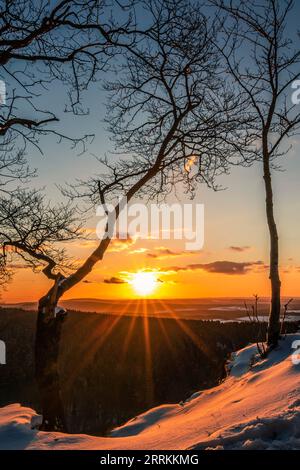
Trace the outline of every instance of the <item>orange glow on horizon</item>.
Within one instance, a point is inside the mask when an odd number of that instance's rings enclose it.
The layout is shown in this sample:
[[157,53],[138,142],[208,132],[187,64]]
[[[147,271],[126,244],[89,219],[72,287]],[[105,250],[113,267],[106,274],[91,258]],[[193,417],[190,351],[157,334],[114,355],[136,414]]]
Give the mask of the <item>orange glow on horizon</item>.
[[[204,270],[170,270],[171,263],[167,261],[155,261],[155,266],[145,258],[144,262],[140,262],[140,256],[128,256],[122,254],[122,259],[108,256],[104,266],[99,264],[85,281],[80,283],[71,290],[67,292],[63,299],[81,299],[85,298],[120,300],[145,298],[158,299],[179,299],[183,298],[190,299],[228,297],[246,298],[255,293],[261,297],[269,297],[270,289],[267,269],[259,267],[242,275],[228,275],[221,273],[211,273]],[[11,304],[25,302],[36,302],[48,291],[52,284],[42,273],[33,273],[29,268],[17,270],[13,280],[1,294],[1,302]],[[282,285],[282,295],[289,297],[299,297],[300,270],[292,266],[289,270],[283,268],[281,273]],[[105,283],[103,279],[110,279],[114,276],[124,281],[119,283]]]
[[139,271],[131,275],[131,279],[128,282],[133,288],[136,294],[142,297],[148,296],[154,293],[158,286],[157,273],[149,271]]

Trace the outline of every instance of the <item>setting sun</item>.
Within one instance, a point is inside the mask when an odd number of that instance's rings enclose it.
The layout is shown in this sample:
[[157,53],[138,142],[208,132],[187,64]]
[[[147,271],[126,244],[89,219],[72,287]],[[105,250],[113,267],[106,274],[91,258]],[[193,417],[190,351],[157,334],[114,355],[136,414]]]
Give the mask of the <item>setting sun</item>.
[[141,296],[146,296],[150,294],[157,288],[158,282],[156,274],[152,272],[138,272],[134,274],[133,273],[132,279],[130,283],[137,294]]

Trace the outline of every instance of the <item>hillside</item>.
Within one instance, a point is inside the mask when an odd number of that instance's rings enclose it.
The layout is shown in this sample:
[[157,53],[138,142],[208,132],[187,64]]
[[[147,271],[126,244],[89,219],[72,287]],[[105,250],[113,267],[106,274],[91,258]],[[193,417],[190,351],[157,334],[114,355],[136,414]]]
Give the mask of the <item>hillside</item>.
[[[163,404],[177,403],[190,397],[194,392],[216,386],[225,376],[225,363],[231,353],[263,337],[266,325],[264,324],[261,332],[259,325],[250,323],[200,321],[188,320],[178,321],[168,318],[147,318],[147,322],[141,317],[90,314],[70,311],[63,325],[63,333],[59,359],[60,379],[67,418],[67,428],[70,433],[80,433],[96,435],[105,435],[112,429],[125,423],[130,419],[150,409]],[[2,309],[0,317],[0,339],[6,342],[7,364],[0,367],[0,407],[17,402],[41,412],[39,396],[34,377],[34,339],[36,324],[36,313],[22,310]],[[298,325],[290,322],[286,326],[289,333],[295,333],[298,329]]]
[[15,404],[0,409],[0,448],[8,449],[161,449],[300,449],[300,366],[292,363],[292,355],[295,351],[292,347],[294,341],[300,341],[300,334],[290,335],[280,342],[280,346],[265,360],[258,359],[256,346],[251,345],[239,351],[232,362],[230,374],[219,386],[197,393],[184,403],[173,405],[163,405],[140,415],[123,426],[115,429],[107,439],[85,435],[72,435],[40,432],[32,428],[40,419],[32,409]]

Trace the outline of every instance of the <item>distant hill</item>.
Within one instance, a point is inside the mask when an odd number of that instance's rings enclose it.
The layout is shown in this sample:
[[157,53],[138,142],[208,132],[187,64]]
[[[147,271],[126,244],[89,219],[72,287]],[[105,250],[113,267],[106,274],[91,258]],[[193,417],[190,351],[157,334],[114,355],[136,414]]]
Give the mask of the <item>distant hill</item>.
[[[239,321],[247,321],[248,317],[245,307],[245,299],[251,312],[251,305],[254,299],[228,298],[184,299],[170,299],[166,300],[152,299],[116,300],[107,300],[91,298],[76,298],[74,299],[63,300],[59,303],[68,310],[87,312],[91,312],[117,315],[140,316],[145,314],[161,318],[177,318],[191,320],[215,320],[228,321],[232,320]],[[295,299],[291,305],[287,319],[294,321],[300,320],[300,299]],[[2,304],[3,307],[10,308],[19,308],[33,311],[37,309],[37,305],[34,301],[15,304]],[[266,298],[262,298],[259,303],[259,316],[267,318],[269,310],[269,300]]]

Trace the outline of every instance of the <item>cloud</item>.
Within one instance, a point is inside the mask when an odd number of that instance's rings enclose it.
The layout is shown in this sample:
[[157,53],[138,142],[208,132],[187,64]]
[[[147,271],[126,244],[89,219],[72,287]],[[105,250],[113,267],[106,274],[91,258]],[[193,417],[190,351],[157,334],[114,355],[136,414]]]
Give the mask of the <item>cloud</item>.
[[237,252],[243,252],[248,250],[252,248],[249,246],[231,246],[230,245],[229,250]]
[[103,282],[107,284],[124,284],[127,282],[122,279],[118,277],[112,276],[112,277],[108,279],[104,279],[104,281]]
[[[111,240],[108,247],[107,252],[113,253],[114,252],[124,251],[136,243],[136,239],[133,238],[128,235],[117,234],[116,237]],[[87,238],[85,239],[81,239],[74,242],[72,246],[77,248],[86,249],[93,249],[97,247],[101,241],[100,239],[96,238]],[[89,229],[82,234],[87,237],[96,235],[92,229]]]
[[130,254],[142,254],[148,251],[148,249],[146,248],[140,247],[142,248],[138,248],[134,250],[132,250],[131,249]]
[[178,266],[174,266],[166,269],[166,270],[175,272],[184,271],[202,270],[211,273],[215,273],[231,275],[243,275],[247,273],[251,268],[255,266],[259,266],[263,265],[263,261],[249,262],[243,262],[221,261],[217,261],[209,263],[204,263],[190,264],[182,267]]
[[90,239],[88,240],[80,240],[72,244],[77,248],[86,249],[92,249],[96,247],[99,243],[99,240],[97,239]]
[[136,243],[136,240],[133,238],[129,236],[125,237],[127,238],[118,238],[112,239],[110,243],[107,251],[110,252],[116,252],[123,251],[127,249]]
[[200,254],[196,252],[178,251],[174,251],[169,249],[165,247],[157,247],[154,252],[151,252],[147,254],[148,257],[154,259],[160,259],[176,257],[187,255],[196,254]]
[[177,252],[175,252],[167,248],[162,247],[154,249],[156,250],[155,252],[151,252],[147,254],[148,257],[156,259],[160,259],[168,257],[178,256],[181,254]]

